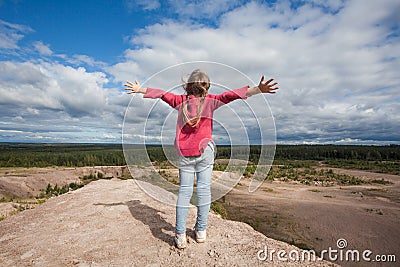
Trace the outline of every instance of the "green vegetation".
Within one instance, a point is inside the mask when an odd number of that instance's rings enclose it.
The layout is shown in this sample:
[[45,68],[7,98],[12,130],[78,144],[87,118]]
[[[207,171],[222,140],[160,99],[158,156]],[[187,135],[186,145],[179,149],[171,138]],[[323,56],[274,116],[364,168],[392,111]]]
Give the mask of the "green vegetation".
[[346,145],[277,145],[276,150],[276,159],[303,160],[314,160],[321,161],[330,159],[343,160],[381,161],[400,161],[400,145],[394,145],[382,146],[368,146]]
[[0,203],[3,203],[12,202],[13,200],[12,196],[11,198],[7,198],[3,197],[0,199]]
[[383,214],[382,210],[378,209],[374,209],[366,208],[365,210],[370,213],[374,213],[379,215],[383,215]]
[[385,185],[389,184],[393,184],[392,182],[385,180],[383,178],[379,180],[377,179],[372,180],[369,182],[373,183]]
[[0,199],[0,202],[6,202],[11,203],[14,210],[8,213],[9,214],[4,214],[0,216],[0,221],[8,217],[16,214],[22,211],[35,208],[36,206],[41,204],[45,202],[47,200],[43,199],[31,199],[11,198],[4,198],[4,197]]
[[[119,166],[126,165],[121,144],[44,144],[36,143],[32,144],[24,143],[0,143],[0,167],[35,167],[62,166],[75,167],[100,165],[107,166]],[[275,152],[275,164],[289,164],[298,165],[292,167],[309,167],[306,165],[315,165],[319,160],[331,166],[342,166],[346,165],[351,166],[359,165],[366,169],[370,169],[369,165],[373,165],[382,164],[380,168],[395,169],[399,170],[400,158],[400,145],[376,146],[334,145],[277,145]],[[261,151],[261,146],[255,145],[250,146],[250,153],[247,159],[248,148],[243,146],[218,146],[216,159],[223,159],[234,158],[248,160],[255,164],[259,163],[258,162]],[[146,147],[148,156],[151,161],[163,162],[166,161],[166,157],[161,146],[155,145],[150,145]],[[131,149],[141,149],[134,146]],[[172,149],[172,147],[167,147],[167,149]]]
[[101,179],[110,179],[113,177],[105,177],[103,173],[99,172],[97,172],[97,174],[90,173],[89,175],[85,175],[82,177],[80,177],[81,181],[80,183],[71,183],[61,186],[60,187],[57,183],[53,186],[50,184],[47,185],[46,190],[44,190],[41,194],[36,197],[38,199],[46,199],[55,196],[61,195],[66,193],[70,191],[76,190],[91,182],[91,181],[95,181]]
[[39,199],[44,199],[49,198],[53,196],[57,196],[68,192],[71,190],[75,190],[79,188],[84,186],[84,184],[81,184],[72,183],[62,186],[58,186],[58,184],[55,184],[54,187],[50,184],[48,184],[45,191],[43,192],[38,196],[36,197]]
[[111,179],[114,177],[105,177],[103,173],[99,172],[97,172],[97,174],[90,173],[89,175],[85,175],[82,177],[79,178],[82,180],[87,182],[85,183],[98,180],[103,179]]
[[16,210],[15,213],[30,209],[31,209],[35,208],[30,205],[18,204],[13,204],[13,206]]
[[[297,247],[303,250],[311,250],[311,249],[307,244],[303,243],[300,242],[300,243],[295,242],[293,238],[290,242],[288,242],[289,244]],[[286,241],[280,240],[284,242]]]
[[211,203],[210,209],[221,216],[224,219],[228,218],[227,217],[227,211],[223,205],[220,201],[215,201]]
[[268,174],[267,179],[271,181],[275,180],[279,180],[287,182],[290,181],[295,181],[307,185],[312,185],[317,184],[323,186],[344,185],[358,185],[364,183],[364,181],[356,177],[344,174],[339,174],[335,173],[332,169],[316,169],[311,167],[309,168],[294,168],[290,166],[284,165],[279,165],[277,166],[273,166]]
[[365,170],[374,172],[385,173],[391,174],[400,175],[400,161],[396,160],[397,161],[373,160],[370,161],[366,160],[348,160],[340,159],[336,160],[334,159],[330,159],[324,162],[324,163],[331,167],[351,169]]
[[37,144],[15,143],[0,143],[0,167],[37,167],[60,166],[72,167],[93,166],[120,166],[125,165],[125,162],[121,145],[109,144]]
[[318,193],[323,192],[321,190],[317,189],[312,189],[309,191],[316,193]]
[[[275,150],[274,165],[283,165],[295,168],[307,168],[321,164],[331,167],[359,169],[400,175],[400,145],[376,146],[332,145],[277,145]],[[121,144],[58,144],[0,143],[0,167],[38,167],[61,166],[71,167],[94,166],[122,166],[126,164]],[[218,146],[216,159],[227,159],[231,157],[236,159],[249,160],[251,164],[247,166],[245,175],[251,175],[254,171],[255,166],[258,162],[261,151],[261,146],[251,146],[248,157],[248,148],[243,146]],[[150,145],[146,147],[149,160],[161,166],[168,167],[167,160],[162,147],[155,145]],[[132,145],[128,148],[134,151],[128,155],[135,158],[134,162],[143,162],[147,158],[138,158],[146,155],[139,146]],[[215,170],[225,170],[226,165],[214,165]],[[163,149],[173,149],[171,146]]]

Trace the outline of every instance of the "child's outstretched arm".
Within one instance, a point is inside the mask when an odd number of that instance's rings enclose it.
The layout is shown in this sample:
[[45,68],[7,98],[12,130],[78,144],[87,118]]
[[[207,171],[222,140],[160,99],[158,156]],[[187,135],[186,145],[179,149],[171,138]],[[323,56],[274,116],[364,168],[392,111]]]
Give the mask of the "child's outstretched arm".
[[147,88],[142,88],[140,84],[136,79],[135,82],[136,83],[129,82],[131,81],[125,81],[127,82],[123,85],[126,87],[125,90],[131,91],[126,94],[140,93],[145,94],[146,94],[147,90]]
[[125,90],[129,90],[128,94],[139,93],[144,94],[143,98],[150,98],[154,99],[156,98],[160,98],[172,107],[175,108],[179,106],[186,98],[186,95],[176,95],[172,93],[168,92],[166,92],[160,89],[148,88],[142,88],[140,84],[136,79],[134,84],[133,82],[128,81],[124,84],[125,88]]
[[264,82],[264,75],[263,75],[260,80],[259,85],[254,87],[248,88],[247,93],[246,91],[246,96],[251,96],[256,94],[263,93],[275,94],[277,89],[279,89],[279,87],[275,86],[279,83],[275,82],[272,82],[275,80],[272,78],[268,80],[269,81]]

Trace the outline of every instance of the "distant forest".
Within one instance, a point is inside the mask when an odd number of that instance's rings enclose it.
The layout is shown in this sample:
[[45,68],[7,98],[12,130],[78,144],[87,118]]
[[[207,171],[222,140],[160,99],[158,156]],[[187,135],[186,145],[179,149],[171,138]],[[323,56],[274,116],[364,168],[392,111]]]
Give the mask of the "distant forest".
[[[126,164],[121,144],[52,144],[30,143],[0,143],[0,167],[37,167],[60,166],[72,167],[93,166],[121,166]],[[362,161],[367,162],[393,162],[398,166],[400,159],[400,145],[376,146],[336,145],[277,145],[275,152],[275,161],[290,161],[299,160],[322,161],[329,163],[336,162],[358,162]],[[218,146],[217,153],[217,159],[230,158],[232,151],[234,159],[236,154],[245,153],[246,149],[238,146],[232,148],[229,146]],[[147,152],[151,161],[164,162],[166,159],[161,146],[147,146]],[[260,146],[255,145],[250,147],[249,161],[257,163],[261,150]]]

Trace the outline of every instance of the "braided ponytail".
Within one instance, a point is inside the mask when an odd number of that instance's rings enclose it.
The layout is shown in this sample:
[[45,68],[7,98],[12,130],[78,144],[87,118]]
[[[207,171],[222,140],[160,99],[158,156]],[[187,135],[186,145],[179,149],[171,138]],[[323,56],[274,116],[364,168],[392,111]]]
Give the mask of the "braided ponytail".
[[[187,94],[187,98],[183,105],[182,112],[183,118],[186,124],[194,128],[199,124],[202,110],[203,109],[204,99],[207,94],[208,90],[210,86],[210,80],[206,72],[196,69],[191,74],[188,79],[187,83],[184,83],[183,87]],[[188,114],[188,104],[190,95],[194,95],[196,97],[200,97],[202,98],[197,110],[197,116],[191,119]]]

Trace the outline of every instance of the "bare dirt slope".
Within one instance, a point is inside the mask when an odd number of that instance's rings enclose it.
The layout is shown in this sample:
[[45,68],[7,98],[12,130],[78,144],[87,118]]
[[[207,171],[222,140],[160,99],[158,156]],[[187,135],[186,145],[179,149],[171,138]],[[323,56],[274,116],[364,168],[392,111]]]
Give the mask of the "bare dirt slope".
[[[352,175],[365,181],[365,184],[350,186],[331,186],[327,187],[275,181],[271,182],[266,182],[254,193],[248,193],[248,179],[242,179],[239,186],[235,188],[226,196],[224,205],[228,211],[228,218],[248,222],[253,225],[259,231],[265,233],[272,238],[283,240],[314,249],[316,251],[321,251],[330,247],[336,249],[337,240],[345,239],[349,245],[345,249],[370,250],[376,255],[400,255],[400,176],[355,170],[333,169],[337,173]],[[392,183],[390,184],[369,183],[369,181],[383,179]],[[343,266],[362,266],[367,262],[359,263],[346,262]],[[384,266],[371,263],[367,266]],[[387,262],[387,266],[394,266]]]
[[71,183],[81,183],[80,177],[91,175],[95,176],[99,173],[103,174],[104,177],[124,177],[128,171],[127,167],[121,166],[96,166],[94,167],[82,167],[76,168],[58,167],[36,168],[0,168],[0,197],[9,197],[26,198],[35,197],[45,190],[47,185],[49,184],[53,186],[57,184],[60,186]]
[[[285,243],[273,240],[254,230],[247,224],[225,220],[214,214],[210,214],[207,243],[195,244],[192,231],[189,231],[190,245],[184,250],[178,250],[173,245],[173,237],[175,218],[174,207],[163,204],[154,200],[141,191],[134,180],[122,180],[112,179],[93,182],[83,188],[51,199],[34,209],[21,212],[0,222],[0,266],[7,266],[256,266],[273,265],[273,262],[257,260],[257,252],[266,246],[270,249],[291,251],[296,248]],[[280,263],[275,257],[275,265],[284,266],[330,266],[327,262]],[[194,225],[195,209],[189,211],[188,227]]]

